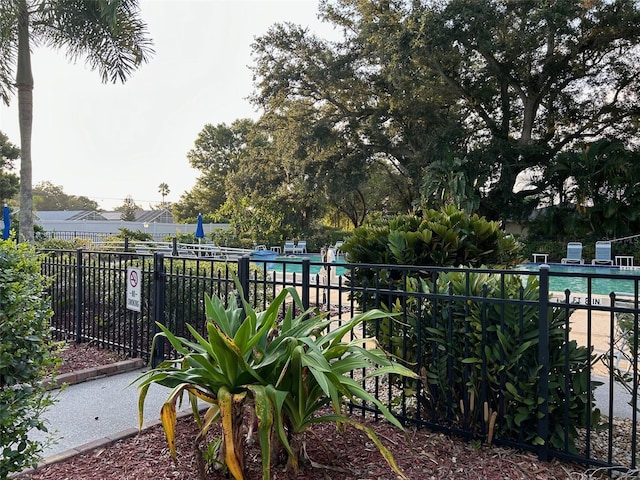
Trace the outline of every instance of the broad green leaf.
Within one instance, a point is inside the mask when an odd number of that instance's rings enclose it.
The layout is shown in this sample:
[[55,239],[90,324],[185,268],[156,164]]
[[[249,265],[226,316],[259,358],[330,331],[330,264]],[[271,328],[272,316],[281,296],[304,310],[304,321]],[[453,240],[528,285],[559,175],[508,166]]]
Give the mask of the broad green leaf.
[[263,479],[270,479],[271,457],[271,434],[274,418],[274,408],[268,395],[265,387],[260,385],[251,385],[247,388],[253,393],[254,399],[254,408],[256,416],[258,420],[258,428],[262,457]]

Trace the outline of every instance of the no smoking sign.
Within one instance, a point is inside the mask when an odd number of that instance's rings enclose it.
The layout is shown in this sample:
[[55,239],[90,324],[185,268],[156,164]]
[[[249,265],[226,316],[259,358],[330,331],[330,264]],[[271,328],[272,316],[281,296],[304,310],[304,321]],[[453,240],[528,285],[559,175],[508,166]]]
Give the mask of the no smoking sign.
[[126,302],[127,309],[138,312],[141,312],[141,269],[133,267],[127,267],[127,279]]

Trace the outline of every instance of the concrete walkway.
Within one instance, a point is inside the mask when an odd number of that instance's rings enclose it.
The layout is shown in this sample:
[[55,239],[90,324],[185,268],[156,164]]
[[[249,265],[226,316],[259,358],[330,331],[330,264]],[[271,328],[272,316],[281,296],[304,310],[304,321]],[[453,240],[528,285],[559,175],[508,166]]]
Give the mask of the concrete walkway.
[[[56,391],[56,403],[48,409],[45,416],[49,430],[53,435],[56,443],[46,447],[43,455],[45,459],[43,463],[52,463],[76,454],[138,433],[138,390],[135,385],[130,385],[147,369],[138,369],[67,386],[65,389]],[[155,384],[150,387],[145,401],[144,420],[146,426],[159,423],[160,409],[171,390],[167,388]],[[44,440],[46,434],[36,431],[29,434],[32,439]]]

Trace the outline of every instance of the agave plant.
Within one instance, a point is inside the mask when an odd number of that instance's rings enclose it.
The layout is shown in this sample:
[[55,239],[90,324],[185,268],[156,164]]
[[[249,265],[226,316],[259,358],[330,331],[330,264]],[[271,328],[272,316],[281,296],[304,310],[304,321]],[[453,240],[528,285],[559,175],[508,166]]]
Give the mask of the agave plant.
[[[287,453],[289,467],[298,471],[304,433],[317,422],[334,422],[340,425],[351,425],[363,430],[376,445],[391,468],[404,478],[390,453],[379,440],[372,429],[347,416],[343,411],[343,401],[358,399],[372,403],[398,428],[403,427],[381,402],[367,392],[350,374],[355,370],[371,372],[369,376],[393,374],[415,377],[414,373],[397,363],[380,349],[363,347],[376,344],[368,340],[344,341],[356,327],[364,322],[386,317],[388,313],[373,311],[358,315],[334,330],[329,329],[332,320],[312,309],[304,310],[296,289],[284,289],[264,312],[256,312],[245,302],[242,310],[232,298],[226,310],[219,298],[206,296],[207,339],[188,326],[195,342],[174,335],[161,324],[159,336],[165,337],[177,351],[181,358],[166,361],[139,377],[139,410],[141,420],[148,387],[154,383],[173,388],[161,410],[161,418],[171,453],[175,456],[176,407],[185,393],[190,397],[200,431],[195,441],[198,446],[213,423],[220,421],[222,430],[220,457],[236,480],[244,479],[244,459],[242,429],[247,407],[252,410],[258,423],[258,435],[262,453],[263,479],[269,479],[273,454],[282,448]],[[203,418],[199,417],[196,398],[210,405]],[[288,298],[293,299],[280,322],[278,315]],[[204,476],[203,462],[199,462],[200,476]]]

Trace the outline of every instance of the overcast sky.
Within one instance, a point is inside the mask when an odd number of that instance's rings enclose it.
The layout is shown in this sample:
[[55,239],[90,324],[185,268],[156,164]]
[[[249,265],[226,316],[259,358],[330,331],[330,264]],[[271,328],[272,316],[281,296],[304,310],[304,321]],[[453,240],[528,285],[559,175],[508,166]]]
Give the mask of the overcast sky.
[[[97,72],[89,70],[82,61],[72,65],[61,52],[36,48],[32,56],[34,80],[33,183],[48,181],[61,186],[66,194],[85,196],[97,201],[102,209],[112,209],[130,195],[143,209],[162,201],[157,187],[163,182],[168,184],[171,192],[165,200],[176,201],[193,186],[198,173],[189,166],[186,156],[205,124],[230,123],[239,118],[257,118],[258,114],[246,99],[253,91],[251,70],[251,42],[275,23],[289,21],[307,27],[323,36],[331,35],[332,28],[317,19],[318,0],[140,0],[142,18],[147,22],[156,53],[149,63],[144,65],[124,84],[102,84]],[[0,128],[16,146],[20,145],[16,97],[9,107],[0,105]]]

